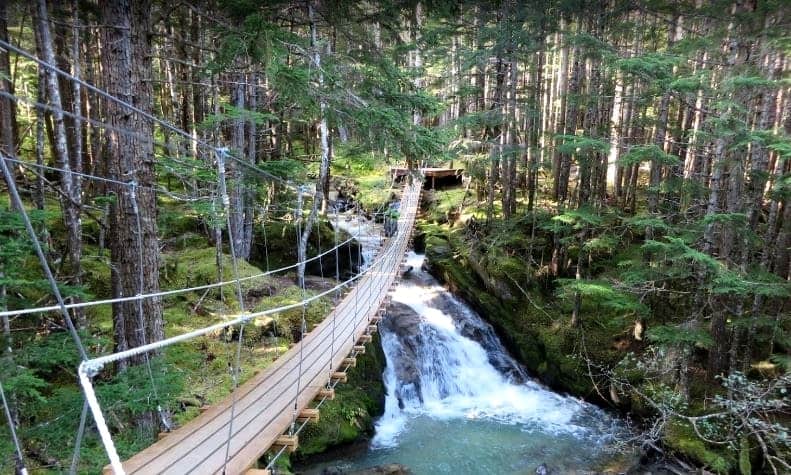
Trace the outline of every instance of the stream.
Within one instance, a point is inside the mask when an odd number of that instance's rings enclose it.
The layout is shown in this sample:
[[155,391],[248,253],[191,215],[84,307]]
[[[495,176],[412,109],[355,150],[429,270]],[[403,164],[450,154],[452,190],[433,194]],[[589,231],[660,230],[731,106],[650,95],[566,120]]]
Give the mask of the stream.
[[499,474],[570,473],[618,472],[628,458],[609,450],[612,443],[626,434],[620,422],[597,407],[575,398],[554,393],[533,380],[503,347],[490,325],[464,303],[445,290],[423,267],[424,256],[410,252],[406,263],[413,268],[395,290],[391,307],[381,326],[382,343],[387,363],[384,377],[387,393],[384,413],[377,422],[375,435],[366,449],[339,459],[313,466],[301,472],[307,474],[340,473],[393,463],[403,464],[416,474],[452,473],[457,475],[486,473]]

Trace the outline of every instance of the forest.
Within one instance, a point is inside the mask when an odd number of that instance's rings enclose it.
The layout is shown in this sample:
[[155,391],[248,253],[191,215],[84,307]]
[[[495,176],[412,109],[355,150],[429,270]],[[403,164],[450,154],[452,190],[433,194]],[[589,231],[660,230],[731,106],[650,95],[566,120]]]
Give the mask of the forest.
[[[692,473],[791,473],[791,51],[791,5],[785,0],[551,0],[545,1],[297,0],[12,0],[0,2],[0,310],[2,318],[0,473],[98,473],[109,462],[77,376],[81,360],[124,351],[223,321],[226,315],[265,310],[315,297],[310,304],[110,364],[91,377],[122,460],[128,458],[220,400],[303,338],[335,305],[332,297],[318,294],[357,271],[362,247],[333,221],[339,205],[375,220],[388,213],[395,193],[390,167],[464,169],[460,185],[425,190],[413,241],[425,250],[430,271],[490,321],[511,352],[545,385],[601,406],[628,421],[633,437],[623,443],[644,457],[671,458]],[[377,397],[352,384],[329,408],[326,422],[352,431],[326,446],[348,444],[373,427]],[[332,247],[333,240],[344,256],[322,257],[306,266],[306,259]],[[255,276],[297,262],[303,263],[280,275]],[[293,469],[287,459],[278,465],[283,474]],[[303,445],[293,460],[311,455]]]

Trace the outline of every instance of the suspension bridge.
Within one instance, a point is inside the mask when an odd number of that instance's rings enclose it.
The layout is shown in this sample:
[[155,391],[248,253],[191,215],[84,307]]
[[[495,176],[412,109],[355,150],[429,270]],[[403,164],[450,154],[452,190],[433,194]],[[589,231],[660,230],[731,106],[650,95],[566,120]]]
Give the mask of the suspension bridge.
[[[376,330],[390,291],[397,281],[402,261],[408,245],[418,207],[422,183],[418,178],[403,187],[397,233],[384,241],[373,261],[356,278],[355,285],[326,318],[297,344],[263,371],[239,387],[222,402],[206,409],[197,417],[183,426],[165,435],[156,443],[124,462],[120,461],[109,436],[109,431],[103,419],[90,382],[90,375],[105,365],[131,355],[152,350],[184,338],[178,337],[131,350],[85,361],[80,366],[80,378],[112,463],[105,468],[105,473],[228,473],[266,473],[267,469],[259,470],[254,468],[259,458],[270,449],[277,454],[295,450],[298,443],[298,433],[309,421],[318,419],[320,406],[325,400],[334,398],[334,386],[346,381],[346,371],[356,363],[356,357],[365,352],[365,345]],[[284,307],[268,310],[268,314],[284,311]],[[238,317],[246,321],[256,317],[252,314]]]
[[[79,422],[70,473],[76,473],[88,414],[92,416],[110,462],[103,472],[120,474],[131,473],[267,473],[281,454],[297,449],[300,431],[310,422],[318,420],[323,403],[333,398],[335,386],[346,381],[346,373],[371,340],[388,300],[388,293],[396,283],[418,210],[424,175],[417,170],[403,187],[396,232],[382,242],[380,249],[366,267],[347,280],[341,281],[336,271],[337,286],[309,297],[304,294],[300,302],[258,312],[245,312],[240,282],[298,268],[335,251],[351,240],[336,244],[332,249],[282,268],[242,278],[238,275],[230,223],[226,223],[235,276],[233,280],[192,287],[145,293],[141,284],[139,294],[68,304],[62,295],[16,186],[10,167],[20,166],[33,171],[57,171],[68,177],[96,180],[129,191],[140,228],[135,196],[138,189],[173,194],[156,186],[140,186],[133,180],[123,181],[41,164],[33,164],[14,156],[0,155],[0,170],[7,184],[11,201],[19,212],[57,304],[0,312],[3,317],[59,311],[82,359],[77,373],[85,398]],[[222,402],[202,409],[200,415],[177,429],[161,434],[157,442],[125,461],[120,458],[94,388],[93,378],[110,364],[137,356],[144,356],[153,388],[154,400],[158,400],[148,357],[148,353],[232,327],[239,327],[236,362],[233,368],[233,391]],[[74,309],[125,302],[136,302],[142,320],[141,301],[234,285],[242,313],[226,318],[223,322],[122,351],[91,358],[83,345],[69,312]],[[228,216],[228,195],[226,189],[224,164],[226,160],[296,192],[299,204],[294,213],[302,213],[302,198],[306,188],[274,175],[236,156],[226,148],[194,137],[189,133],[1,39],[0,47],[17,54],[109,101],[209,152],[216,159],[218,179],[217,188]],[[245,324],[259,318],[298,308],[303,310],[300,341],[263,371],[238,387],[239,360]],[[87,118],[66,110],[0,91],[0,95],[76,119],[89,121],[91,125],[161,146],[166,146],[150,137]],[[345,289],[350,289],[320,324],[310,332],[306,331],[305,310],[309,304],[325,296],[338,295]],[[25,474],[23,449],[15,431],[1,383],[0,396],[14,444],[18,469]],[[264,453],[272,454],[265,469],[255,468]],[[141,261],[144,250],[141,245],[138,250]]]

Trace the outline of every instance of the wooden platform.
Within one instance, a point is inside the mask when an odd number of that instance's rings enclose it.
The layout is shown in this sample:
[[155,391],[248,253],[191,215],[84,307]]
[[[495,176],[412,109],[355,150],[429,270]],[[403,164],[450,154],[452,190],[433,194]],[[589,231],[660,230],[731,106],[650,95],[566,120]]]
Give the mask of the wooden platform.
[[[123,463],[125,472],[144,474],[175,473],[214,474],[219,473],[238,474],[254,467],[257,461],[280,437],[292,422],[295,398],[300,414],[322,390],[325,396],[330,396],[324,388],[331,375],[335,376],[359,339],[369,331],[370,319],[376,315],[397,275],[408,244],[419,201],[421,184],[416,180],[403,191],[399,228],[402,232],[386,242],[371,269],[345,297],[327,318],[304,338],[302,351],[303,359],[300,372],[300,344],[296,345],[266,369],[238,388],[234,396],[206,409],[197,417]],[[233,422],[230,415],[232,403],[235,407]],[[112,473],[112,468],[107,466],[104,473]],[[232,434],[228,448],[229,430]],[[228,462],[226,467],[226,450],[228,450]],[[335,343],[330,341],[335,334]]]
[[[441,178],[455,177],[460,180],[465,169],[459,168],[452,168],[452,163],[450,168],[438,168],[428,167],[419,169],[430,183],[431,189],[435,188],[436,180],[438,178],[443,179]],[[390,167],[390,173],[392,178],[395,179],[403,177],[409,174],[410,170],[404,167]]]

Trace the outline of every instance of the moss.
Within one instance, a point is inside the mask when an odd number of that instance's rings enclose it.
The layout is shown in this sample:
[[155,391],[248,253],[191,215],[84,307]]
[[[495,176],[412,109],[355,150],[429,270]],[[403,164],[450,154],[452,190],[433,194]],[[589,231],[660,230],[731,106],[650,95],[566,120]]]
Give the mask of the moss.
[[751,462],[749,442],[747,437],[743,436],[740,441],[739,458],[739,470],[742,475],[748,475],[752,473],[752,466]]
[[445,190],[426,190],[424,194],[424,199],[428,202],[423,206],[426,211],[426,220],[430,222],[439,223],[447,223],[453,221],[455,215],[458,211],[465,193],[464,188],[453,188]]
[[[264,299],[251,309],[253,313],[297,303],[316,294],[313,290],[307,290],[303,293],[302,289],[295,284],[278,291],[276,295]],[[297,342],[299,336],[303,310],[301,306],[281,312],[273,316],[278,328],[279,333]],[[332,308],[332,300],[327,297],[322,297],[310,303],[305,309],[305,318],[308,329],[322,321]]]
[[[218,274],[217,270],[215,248],[211,247],[200,248],[169,252],[163,254],[163,265],[160,270],[161,283],[163,288],[184,288],[209,284],[217,282]],[[242,282],[242,288],[245,293],[255,289],[270,289],[274,283],[270,277],[261,277]],[[237,263],[240,279],[261,274],[262,272],[259,268],[240,259]],[[234,275],[231,257],[223,253],[222,260],[222,280],[227,281],[234,279]],[[213,289],[207,294],[213,297],[219,297],[221,289]],[[221,290],[228,295],[232,295],[233,289],[230,285]]]
[[385,358],[378,335],[376,334],[371,344],[367,346],[367,353],[357,357],[357,366],[349,371],[349,380],[347,384],[342,384],[337,387],[335,400],[325,402],[321,408],[320,421],[315,424],[308,424],[300,437],[300,445],[295,457],[302,460],[332,448],[352,443],[371,434],[373,430],[374,419],[383,413],[385,392],[382,376],[385,364]]
[[201,220],[194,210],[186,206],[175,206],[171,204],[168,206],[160,206],[157,218],[159,231],[164,239],[175,238],[202,232]]
[[665,431],[663,441],[669,448],[685,457],[695,460],[706,466],[709,470],[722,474],[731,472],[736,466],[736,461],[733,453],[725,453],[707,444],[697,437],[693,429],[687,422],[675,421],[668,425]]
[[[291,265],[298,260],[296,243],[297,239],[296,228],[292,222],[271,220],[256,226],[250,258],[250,262],[260,268],[274,269]],[[306,253],[308,257],[313,257],[333,247],[335,240],[335,234],[332,226],[325,219],[315,224],[309,239]],[[350,270],[350,263],[356,263],[360,252],[360,247],[355,241],[341,247],[338,252],[338,267],[342,276],[347,274]],[[335,253],[329,253],[321,259],[311,261],[306,267],[306,274],[319,276],[328,275],[334,275],[336,266]],[[350,236],[342,230],[337,237],[339,242],[346,241]]]
[[374,174],[361,177],[357,179],[360,191],[357,198],[363,209],[370,210],[380,209],[390,201],[392,194],[390,187],[390,179],[384,174]]
[[84,254],[92,253],[82,258],[83,279],[87,290],[96,298],[109,298],[111,295],[111,276],[109,260],[109,251],[105,251],[105,255],[101,257],[96,252],[86,249]]

